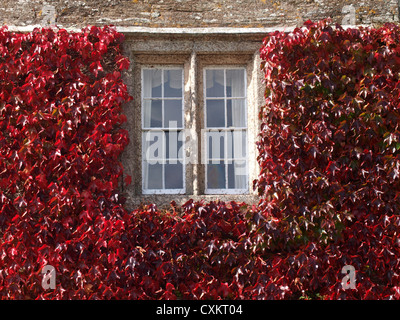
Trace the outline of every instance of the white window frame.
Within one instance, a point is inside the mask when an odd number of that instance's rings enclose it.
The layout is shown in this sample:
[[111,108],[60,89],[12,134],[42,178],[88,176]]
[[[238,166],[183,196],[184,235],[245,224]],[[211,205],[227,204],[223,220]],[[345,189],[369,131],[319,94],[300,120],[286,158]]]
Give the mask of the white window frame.
[[[214,65],[203,67],[203,113],[204,121],[202,143],[202,149],[201,156],[204,167],[204,176],[205,182],[204,189],[204,193],[209,195],[228,194],[249,194],[249,143],[246,143],[246,158],[234,159],[232,154],[232,159],[228,159],[227,136],[227,131],[245,131],[248,139],[248,104],[247,71],[245,66],[231,65]],[[207,99],[218,100],[224,100],[225,116],[225,124],[227,124],[227,99],[244,99],[245,127],[229,127],[225,126],[225,128],[207,128],[207,111],[206,106]],[[212,131],[225,131],[224,144],[224,152],[225,154],[223,159],[225,168],[225,184],[226,188],[222,189],[218,188],[213,189],[208,187],[208,178],[207,169],[209,157],[208,156],[208,151],[207,132]],[[240,189],[228,188],[228,165],[227,161],[234,161],[237,160],[239,161],[244,160],[246,163],[246,180],[246,188]],[[206,82],[206,74],[207,70],[224,70],[224,97],[207,97]],[[226,70],[236,70],[244,70],[244,97],[227,97],[226,74]]]
[[[144,164],[145,162],[145,151],[143,147],[145,145],[144,136],[144,132],[160,132],[175,131],[172,129],[167,127],[163,124],[162,128],[157,128],[145,127],[143,107],[145,100],[151,101],[152,100],[162,100],[162,115],[164,115],[164,100],[177,100],[177,97],[164,97],[164,70],[175,70],[180,69],[182,73],[182,94],[181,99],[182,103],[181,108],[182,124],[182,128],[174,129],[180,131],[184,131],[186,126],[184,114],[184,76],[185,78],[184,66],[180,65],[143,65],[141,68],[141,139],[142,147],[141,160],[142,182],[142,194],[146,195],[157,194],[185,194],[186,190],[186,165],[184,155],[181,160],[179,159],[163,159],[164,161],[173,160],[181,161],[182,167],[183,168],[182,173],[183,184],[181,189],[165,189],[165,163],[162,164],[162,189],[145,189],[145,176],[144,172],[145,168]],[[144,70],[161,70],[161,97],[144,97]],[[161,122],[165,122],[163,118]]]

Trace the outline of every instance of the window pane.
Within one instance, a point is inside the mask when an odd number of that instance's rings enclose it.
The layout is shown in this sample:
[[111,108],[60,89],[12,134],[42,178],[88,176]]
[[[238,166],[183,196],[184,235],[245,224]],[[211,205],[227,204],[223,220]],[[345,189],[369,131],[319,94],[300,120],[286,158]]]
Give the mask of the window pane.
[[162,189],[162,164],[149,164],[145,162],[143,162],[144,167],[144,171],[143,173],[144,175],[145,189]]
[[245,100],[243,99],[228,99],[227,102],[227,127],[246,127],[245,105]]
[[228,131],[227,134],[227,153],[228,159],[237,159],[246,158],[247,156],[247,132],[244,130],[237,130],[233,131]]
[[207,166],[207,188],[210,189],[224,189],[226,188],[225,183],[225,165],[223,161],[222,161],[218,164],[210,164],[210,162]]
[[142,154],[143,160],[150,162],[151,164],[160,163],[164,163],[165,157],[165,148],[166,150],[165,141],[165,133],[161,131],[147,131],[143,132],[142,147]]
[[210,128],[211,127],[225,127],[225,111],[224,100],[207,100],[206,105],[206,116],[207,120],[206,126]]
[[183,114],[182,107],[182,100],[165,100],[164,103],[164,127],[167,128],[182,128],[182,118]]
[[235,175],[233,162],[232,164],[228,164],[228,188],[231,189],[235,189]]
[[172,131],[167,131],[165,132],[166,142],[166,159],[183,159],[183,144],[182,140],[183,138],[183,133],[182,131],[174,130],[170,130]]
[[237,161],[232,162],[234,163],[228,164],[228,188],[233,189],[247,189],[246,183],[247,177],[247,164],[245,160],[241,160]]
[[225,166],[224,162],[220,162],[219,164],[210,164],[210,162],[207,166],[207,188],[210,189],[224,189],[226,188],[225,181]]
[[226,86],[227,97],[245,97],[245,92],[244,73],[244,69],[230,69],[226,70]]
[[225,132],[215,131],[211,131],[213,132],[207,132],[206,138],[207,136],[208,153],[207,155],[208,159],[224,159],[225,157]]
[[223,97],[225,96],[224,89],[224,70],[206,70],[206,96],[209,97]]
[[143,84],[142,82],[143,90],[143,94],[145,98],[156,97],[161,97],[162,95],[161,82],[162,81],[161,70],[159,69],[144,69],[143,72]]
[[160,100],[144,100],[143,103],[143,124],[144,128],[161,128],[162,126],[162,101]]
[[171,70],[164,70],[164,79],[165,83],[164,90],[164,97],[182,97],[182,69],[175,69]]
[[173,164],[169,163],[168,162],[165,166],[165,188],[168,189],[182,189],[183,187],[183,165],[180,163]]

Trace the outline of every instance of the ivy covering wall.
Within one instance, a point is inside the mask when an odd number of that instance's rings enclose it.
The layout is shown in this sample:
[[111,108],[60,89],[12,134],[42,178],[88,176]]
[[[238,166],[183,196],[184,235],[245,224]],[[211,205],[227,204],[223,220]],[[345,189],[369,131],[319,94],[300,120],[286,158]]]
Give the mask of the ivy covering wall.
[[[127,212],[118,188],[123,169],[118,159],[128,142],[128,134],[120,127],[126,120],[121,107],[130,98],[120,75],[130,62],[120,53],[123,36],[110,27],[91,27],[76,33],[39,28],[28,34],[10,33],[4,27],[0,32],[0,296],[4,299],[287,299],[311,298],[332,299],[396,299],[400,297],[399,276],[399,196],[400,133],[399,128],[400,29],[389,24],[379,29],[349,29],[333,28],[324,21],[317,23],[310,22],[290,33],[267,34],[261,50],[262,66],[265,75],[266,103],[259,113],[263,123],[258,141],[260,174],[254,185],[258,190],[261,202],[255,206],[232,202],[188,202],[180,206],[172,201],[171,209],[162,211],[150,204]],[[352,265],[356,272],[356,289],[343,290],[341,269],[346,265]],[[45,290],[41,285],[43,277],[41,271],[47,264],[56,268],[56,288]]]
[[[274,236],[269,246],[280,252],[297,252],[303,256],[298,268],[288,264],[286,271],[299,281],[296,287],[293,282],[288,287],[309,291],[330,298],[381,298],[398,297],[399,283],[400,179],[400,115],[399,111],[400,77],[400,29],[396,25],[388,24],[378,29],[364,28],[343,30],[340,26],[332,27],[325,21],[314,23],[308,21],[302,29],[298,28],[288,34],[276,32],[265,39],[261,52],[266,83],[266,103],[260,115],[263,121],[258,147],[261,170],[256,186],[262,199],[259,208],[266,216],[278,219],[279,236]],[[342,290],[340,270],[346,265],[352,265],[356,271],[357,288],[353,290]]]

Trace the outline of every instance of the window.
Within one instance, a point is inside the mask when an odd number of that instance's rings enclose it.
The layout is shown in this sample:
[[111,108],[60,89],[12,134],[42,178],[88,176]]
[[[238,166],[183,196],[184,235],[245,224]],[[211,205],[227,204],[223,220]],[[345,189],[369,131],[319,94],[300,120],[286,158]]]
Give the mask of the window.
[[[246,73],[245,67],[208,67],[203,68],[202,91],[204,95],[200,109],[204,118],[202,129],[198,133],[203,140],[203,151],[200,157],[203,168],[204,194],[244,194],[248,192],[247,121]],[[186,167],[187,159],[183,151],[189,146],[191,154],[196,154],[199,146],[192,144],[184,147],[184,141],[188,141],[188,123],[185,128],[184,117],[185,108],[184,103],[184,67],[170,66],[142,67],[141,80],[142,84],[141,103],[142,127],[142,194],[182,194],[186,193],[185,182]],[[196,136],[195,142],[199,141]],[[193,91],[194,87],[188,90]]]
[[205,95],[204,100],[204,120],[205,128],[204,132],[205,140],[205,173],[205,193],[210,194],[237,193],[246,193],[248,189],[247,156],[247,128],[246,95],[246,73],[244,68],[213,68],[204,68],[203,91]]
[[184,125],[183,116],[183,68],[171,67],[159,67],[155,68],[142,68],[142,75],[142,179],[143,194],[166,193],[184,193],[185,189],[185,170],[184,161],[182,153],[182,138]]
[[[210,52],[207,50],[222,49],[226,48],[211,46],[211,42],[203,42],[195,40],[196,50],[192,50],[194,42],[183,40],[175,42],[179,50],[158,54],[158,40],[154,40],[155,46],[148,50],[149,39],[142,43],[132,42],[128,48],[132,48],[131,69],[127,75],[126,81],[133,99],[123,108],[127,118],[126,128],[129,133],[130,141],[121,158],[126,174],[131,176],[133,180],[129,186],[121,186],[128,205],[133,207],[145,203],[154,203],[161,207],[166,207],[172,200],[182,204],[189,199],[210,201],[215,200],[255,203],[258,201],[257,191],[250,187],[259,172],[256,141],[260,125],[258,117],[259,107],[264,101],[263,87],[258,84],[262,82],[259,54],[255,46],[251,48],[256,53],[236,54],[232,50],[231,54]],[[145,44],[146,50],[141,48]]]

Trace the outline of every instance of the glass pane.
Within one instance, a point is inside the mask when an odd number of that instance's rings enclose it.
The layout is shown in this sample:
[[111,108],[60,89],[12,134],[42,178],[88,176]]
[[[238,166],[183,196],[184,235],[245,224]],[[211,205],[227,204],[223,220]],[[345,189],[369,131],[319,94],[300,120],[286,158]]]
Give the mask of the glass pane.
[[226,188],[225,181],[225,166],[224,162],[222,162],[218,164],[208,164],[207,167],[207,188],[210,189],[224,189]]
[[162,164],[149,164],[145,162],[143,163],[144,167],[144,173],[143,171],[145,184],[145,189],[162,189]]
[[244,69],[230,69],[226,70],[226,87],[227,97],[245,97],[245,92],[244,73]]
[[164,70],[164,79],[165,83],[164,92],[164,97],[182,97],[182,69],[175,69],[171,70]]
[[246,158],[247,156],[247,132],[244,130],[237,130],[233,131],[228,131],[227,134],[227,155],[228,159],[235,159]]
[[162,126],[162,101],[160,100],[144,100],[143,102],[143,106],[142,110],[143,114],[143,127],[146,128],[161,128]]
[[163,163],[165,159],[165,148],[166,150],[165,141],[165,133],[161,131],[148,131],[144,132],[143,131],[142,153],[143,160],[147,161],[151,164],[159,163]]
[[225,96],[224,89],[224,70],[206,70],[206,85],[205,83],[206,89],[206,96],[209,97],[223,97]]
[[206,117],[207,121],[206,126],[209,127],[225,127],[225,113],[224,100],[207,100],[206,105]]
[[233,162],[232,164],[228,164],[228,188],[231,189],[235,189],[235,175]]
[[214,131],[212,132],[208,132],[207,135],[208,155],[208,159],[224,159],[225,157],[225,132]]
[[[166,142],[166,159],[183,159],[183,143],[182,139],[183,139],[182,131],[174,130],[170,130],[172,131],[167,131],[165,132]],[[173,162],[177,164],[178,161]]]
[[169,163],[168,162],[165,166],[165,188],[168,189],[182,189],[183,187],[183,165],[180,163],[173,164]]
[[233,162],[232,164],[228,164],[228,188],[233,189],[247,189],[246,183],[247,179],[247,165],[245,160],[241,160]]
[[182,107],[182,100],[165,100],[164,103],[164,127],[167,128],[182,128],[182,118],[183,114]]
[[143,96],[146,98],[155,97],[159,98],[162,94],[161,83],[162,79],[161,74],[162,70],[158,69],[144,69],[143,72],[143,84],[142,82],[143,90]]
[[246,127],[245,106],[245,100],[243,99],[228,99],[227,102],[227,127]]

